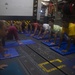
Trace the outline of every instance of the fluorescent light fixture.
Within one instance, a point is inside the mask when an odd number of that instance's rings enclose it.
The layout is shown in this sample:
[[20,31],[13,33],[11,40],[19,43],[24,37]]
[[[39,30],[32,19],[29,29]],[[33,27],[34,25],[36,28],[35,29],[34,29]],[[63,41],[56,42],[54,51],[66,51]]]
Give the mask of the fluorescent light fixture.
[[45,1],[51,1],[49,0],[42,0]]
[[42,4],[46,6],[47,5],[49,4],[45,2],[41,2]]
[[44,5],[46,5],[46,3],[44,2],[40,2]]

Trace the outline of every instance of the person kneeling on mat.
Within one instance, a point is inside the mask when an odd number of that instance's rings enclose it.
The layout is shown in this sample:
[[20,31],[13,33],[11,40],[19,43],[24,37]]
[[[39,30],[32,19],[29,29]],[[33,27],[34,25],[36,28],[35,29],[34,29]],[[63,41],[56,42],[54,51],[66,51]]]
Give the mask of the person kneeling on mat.
[[60,47],[64,37],[65,41],[66,39],[68,44],[65,50],[61,50],[64,52],[65,52],[69,51],[71,43],[71,40],[75,45],[75,24],[74,23],[70,23],[67,21],[63,21],[62,32],[60,39],[59,47]]
[[[5,54],[5,52],[4,54],[5,50],[2,45],[2,41],[1,41],[3,36],[4,37],[5,37],[7,33],[6,31],[6,27],[3,21],[0,21],[0,54],[1,52],[2,56],[7,57],[11,55],[9,54]],[[5,64],[1,64],[0,67],[0,69],[3,69],[9,65]]]

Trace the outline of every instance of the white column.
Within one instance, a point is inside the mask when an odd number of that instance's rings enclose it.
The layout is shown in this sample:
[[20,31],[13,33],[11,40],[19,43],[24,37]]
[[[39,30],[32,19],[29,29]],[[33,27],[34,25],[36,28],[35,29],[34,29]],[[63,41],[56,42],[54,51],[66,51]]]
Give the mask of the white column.
[[40,20],[40,16],[41,6],[41,1],[43,0],[38,0],[38,5],[37,16],[37,20]]

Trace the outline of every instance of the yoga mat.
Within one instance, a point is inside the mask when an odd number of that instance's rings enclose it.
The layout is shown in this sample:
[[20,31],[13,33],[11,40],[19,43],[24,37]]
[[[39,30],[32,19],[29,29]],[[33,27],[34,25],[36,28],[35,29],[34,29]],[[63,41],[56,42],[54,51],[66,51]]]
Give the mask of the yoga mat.
[[57,46],[50,47],[51,49],[58,53],[62,55],[66,55],[75,53],[75,45],[71,44],[71,46],[69,50],[70,51],[64,52],[61,50],[65,50],[67,45],[66,43],[64,44],[62,44],[60,48],[57,48]]
[[0,59],[12,58],[15,57],[19,56],[19,55],[16,49],[14,48],[8,48],[5,52],[5,54],[10,54],[12,56],[7,57],[3,57],[0,53]]
[[[9,47],[20,46],[16,41],[9,41],[11,42],[6,42],[4,47]],[[19,40],[24,44],[20,44],[23,45],[33,44],[36,43],[32,40],[29,39],[25,40]]]
[[[47,46],[49,47],[56,46],[59,44],[59,40],[58,39],[54,45],[53,42],[54,44],[54,40],[50,40],[48,43],[46,40],[43,40],[42,43]],[[67,42],[63,41],[62,44],[66,43]]]
[[39,38],[42,36],[35,35],[34,38],[38,40],[48,39],[48,36],[43,37],[45,38]]

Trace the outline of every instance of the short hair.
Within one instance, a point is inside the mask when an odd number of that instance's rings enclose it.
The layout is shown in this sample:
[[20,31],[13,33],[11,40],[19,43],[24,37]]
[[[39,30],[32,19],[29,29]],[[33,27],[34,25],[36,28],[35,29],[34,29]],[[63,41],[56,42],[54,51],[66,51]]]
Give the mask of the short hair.
[[0,29],[2,29],[2,28],[4,24],[4,23],[1,19],[0,22]]

